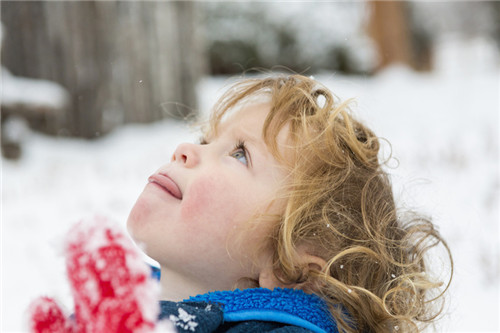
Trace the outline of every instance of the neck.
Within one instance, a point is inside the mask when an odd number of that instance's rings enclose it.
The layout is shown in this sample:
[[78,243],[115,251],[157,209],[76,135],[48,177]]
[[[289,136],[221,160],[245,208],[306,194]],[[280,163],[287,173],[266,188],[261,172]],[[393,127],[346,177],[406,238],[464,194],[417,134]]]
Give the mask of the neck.
[[181,301],[190,297],[205,293],[212,290],[206,286],[196,281],[190,279],[184,275],[178,273],[167,269],[161,266],[161,276],[160,280],[161,288],[161,294],[160,296],[161,300],[176,301]]
[[185,275],[175,271],[169,270],[160,264],[161,276],[160,280],[161,288],[160,300],[165,300],[178,302],[193,296],[204,294],[208,292],[215,291],[232,290],[236,288],[241,289],[254,288],[258,287],[258,283],[250,279],[241,279],[231,287],[228,288],[229,284],[224,287],[221,285],[216,286],[204,283],[193,279]]

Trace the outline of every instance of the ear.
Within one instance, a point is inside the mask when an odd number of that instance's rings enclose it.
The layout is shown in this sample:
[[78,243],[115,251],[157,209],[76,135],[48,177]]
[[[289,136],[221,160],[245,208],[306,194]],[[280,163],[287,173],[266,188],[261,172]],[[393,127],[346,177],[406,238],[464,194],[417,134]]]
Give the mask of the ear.
[[[305,283],[283,284],[280,280],[276,278],[272,263],[270,260],[265,267],[261,269],[260,273],[258,278],[259,286],[263,288],[272,289],[279,287],[280,288],[288,288],[307,289],[308,281],[303,282]],[[303,266],[307,273],[312,270],[321,271],[326,267],[326,261],[322,258],[318,256],[311,254],[306,251],[305,247],[299,247],[298,252],[300,258],[299,265]]]
[[300,255],[302,267],[303,265],[305,271],[305,275],[310,277],[307,280],[299,284],[295,284],[292,288],[300,289],[307,293],[313,293],[318,291],[318,286],[320,289],[323,282],[317,279],[311,280],[309,272],[313,270],[320,272],[324,270],[327,265],[326,261],[322,258],[316,255],[308,253],[304,247],[300,247],[298,251]]
[[266,288],[272,290],[275,288],[289,288],[292,286],[283,284],[275,275],[275,274],[271,259],[269,259],[266,263],[265,267],[261,268],[258,278],[258,283],[260,288]]
[[303,266],[307,266],[309,270],[314,270],[321,271],[325,268],[327,264],[325,260],[324,259],[320,257],[315,255],[309,254],[304,251],[301,255],[301,262],[305,265]]

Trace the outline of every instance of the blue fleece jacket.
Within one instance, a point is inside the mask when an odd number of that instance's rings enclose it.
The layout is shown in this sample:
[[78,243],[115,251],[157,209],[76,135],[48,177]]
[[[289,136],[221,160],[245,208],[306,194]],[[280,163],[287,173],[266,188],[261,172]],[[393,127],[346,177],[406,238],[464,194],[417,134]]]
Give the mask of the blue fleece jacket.
[[320,298],[314,295],[307,294],[300,290],[277,288],[273,290],[260,288],[240,290],[213,292],[196,296],[182,302],[160,301],[161,312],[158,319],[170,319],[176,326],[179,332],[228,332],[232,333],[247,332],[263,332],[286,333],[313,332],[331,333],[338,332],[336,323],[330,314],[326,303]]

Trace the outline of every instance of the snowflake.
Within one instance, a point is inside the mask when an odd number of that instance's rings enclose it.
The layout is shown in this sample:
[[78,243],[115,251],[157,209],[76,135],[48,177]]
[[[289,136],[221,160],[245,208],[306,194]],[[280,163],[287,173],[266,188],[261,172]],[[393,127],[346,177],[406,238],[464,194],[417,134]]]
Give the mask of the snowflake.
[[199,324],[195,321],[196,317],[196,316],[190,314],[180,307],[178,310],[178,316],[172,315],[171,314],[169,318],[174,324],[174,325],[179,327],[185,330],[189,330],[193,332],[195,331],[195,329],[198,325]]

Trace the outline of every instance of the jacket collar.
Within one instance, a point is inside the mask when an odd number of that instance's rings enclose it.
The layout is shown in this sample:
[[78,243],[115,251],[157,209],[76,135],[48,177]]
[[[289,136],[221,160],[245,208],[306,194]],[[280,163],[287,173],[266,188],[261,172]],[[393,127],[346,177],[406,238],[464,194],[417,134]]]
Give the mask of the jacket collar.
[[241,290],[237,289],[233,291],[217,291],[192,297],[184,301],[187,302],[204,302],[218,304],[224,310],[224,321],[231,322],[254,320],[270,321],[293,325],[305,328],[315,332],[338,332],[337,325],[330,313],[326,302],[316,295],[311,294],[307,294],[301,290],[276,288],[273,290],[262,288],[255,288]]

